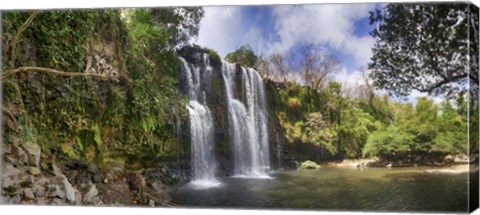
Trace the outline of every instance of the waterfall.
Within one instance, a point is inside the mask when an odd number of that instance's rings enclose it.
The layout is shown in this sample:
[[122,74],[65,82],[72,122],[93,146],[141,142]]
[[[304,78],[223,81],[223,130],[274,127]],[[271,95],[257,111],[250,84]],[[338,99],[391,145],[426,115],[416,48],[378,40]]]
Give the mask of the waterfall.
[[[270,169],[269,158],[269,152],[267,124],[266,103],[263,82],[257,71],[249,68],[241,68],[241,73],[237,74],[235,65],[223,61],[222,68],[222,73],[225,85],[226,96],[228,109],[229,127],[230,140],[234,147],[234,175],[241,177],[257,177],[261,178],[268,177],[267,173]],[[237,87],[236,82],[237,75],[241,75],[241,92],[236,92]],[[243,97],[244,103],[241,100]]]
[[[199,66],[195,66],[191,69],[187,62],[182,58],[180,58],[183,63],[183,68],[187,79],[187,83],[189,100],[187,106],[190,116],[191,147],[192,153],[192,167],[193,171],[191,184],[199,188],[206,188],[219,185],[219,182],[215,180],[216,160],[214,154],[214,142],[213,135],[214,127],[212,114],[206,104],[205,93],[202,89],[202,68]],[[211,74],[211,68],[208,61],[208,56],[204,54],[203,59],[205,67],[204,74],[209,75]]]

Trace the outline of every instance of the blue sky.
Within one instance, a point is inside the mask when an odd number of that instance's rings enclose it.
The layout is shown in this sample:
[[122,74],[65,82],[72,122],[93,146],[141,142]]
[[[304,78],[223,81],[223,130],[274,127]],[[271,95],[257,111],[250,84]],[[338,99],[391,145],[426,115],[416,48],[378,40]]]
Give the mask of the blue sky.
[[366,67],[371,55],[371,49],[375,40],[367,33],[376,26],[369,25],[369,12],[379,5],[373,4],[319,4],[317,5],[285,5],[263,6],[225,6],[205,7],[205,16],[200,25],[200,31],[197,43],[201,45],[217,50],[222,57],[243,45],[249,44],[257,54],[264,55],[275,53],[285,53],[299,44],[306,42],[314,43],[322,47],[329,53],[335,55],[341,60],[342,69],[334,78],[347,83],[348,76],[361,67]]
[[[295,5],[247,6],[220,6],[204,7],[205,15],[200,24],[199,38],[194,43],[216,50],[222,57],[243,45],[249,44],[257,54],[267,56],[273,53],[284,53],[304,42],[313,43],[324,48],[327,52],[336,56],[341,60],[341,68],[331,78],[348,86],[358,84],[361,79],[359,68],[366,69],[372,55],[371,49],[376,41],[368,33],[377,26],[369,25],[369,12],[382,5],[372,3],[364,3],[360,4],[329,4]],[[422,96],[417,92],[413,92],[408,101],[414,101],[416,96]]]

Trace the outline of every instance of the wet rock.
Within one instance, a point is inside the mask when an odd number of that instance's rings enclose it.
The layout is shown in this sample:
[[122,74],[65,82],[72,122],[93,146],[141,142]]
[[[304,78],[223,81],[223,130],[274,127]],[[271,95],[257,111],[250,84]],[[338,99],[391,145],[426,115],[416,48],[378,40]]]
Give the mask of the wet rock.
[[102,180],[101,176],[97,175],[93,175],[92,177],[92,181],[95,183],[100,183]]
[[[80,185],[85,184],[83,185],[88,185],[92,183],[92,182],[89,175],[85,172],[80,172],[79,175],[77,175],[75,182],[75,184]],[[83,186],[85,187],[81,187],[81,189],[83,189],[89,186]]]
[[75,203],[76,200],[75,195],[75,190],[69,182],[65,176],[63,176],[63,184],[66,194],[67,200],[72,203]]
[[168,187],[162,183],[158,181],[156,181],[149,184],[149,186],[154,190],[157,192],[162,192]]
[[27,188],[31,188],[33,186],[34,182],[35,182],[34,177],[33,175],[28,175],[26,176],[21,179],[20,186],[24,188],[29,187]]
[[60,168],[59,168],[54,164],[52,164],[52,171],[53,169],[52,173],[57,176],[63,175],[63,174]]
[[132,192],[128,184],[120,182],[118,183],[111,183],[107,184],[99,183],[101,184],[96,184],[96,188],[98,189],[98,197],[94,198],[93,202],[94,206],[100,202],[95,202],[97,198],[102,200],[102,204],[103,203],[110,205],[116,204],[127,205],[131,204],[132,199],[135,198],[131,195],[135,193],[133,192]]
[[28,167],[26,168],[27,172],[28,172],[33,175],[37,175],[41,174],[41,170],[39,168],[35,167]]
[[69,172],[69,177],[68,177],[70,181],[74,181],[78,175],[79,174],[77,170],[72,170],[70,171]]
[[17,191],[18,187],[16,180],[14,180],[10,177],[4,177],[2,181],[2,187],[3,191],[7,194],[13,194]]
[[28,156],[27,163],[30,165],[32,165],[38,168],[40,168],[40,162],[41,150],[37,144],[25,144],[24,143],[23,148],[26,152]]
[[62,199],[58,198],[53,198],[52,202],[50,203],[53,205],[65,205],[66,204]]
[[125,171],[123,167],[115,166],[114,165],[111,169],[111,173],[113,177],[113,178],[115,181],[121,179],[126,178],[124,177],[125,175]]
[[3,149],[3,153],[6,154],[11,154],[12,149],[11,144],[2,144]]
[[2,173],[3,177],[7,177],[16,176],[20,174],[21,172],[22,171],[18,169],[11,165],[12,164],[6,163],[4,166],[3,170],[2,168]]
[[82,201],[82,195],[79,191],[75,189],[75,202],[77,205],[81,205]]
[[66,195],[64,191],[59,187],[61,186],[54,184],[56,185],[49,185],[47,189],[49,192],[48,198],[49,197],[54,198],[65,199]]
[[96,174],[98,170],[98,168],[94,163],[90,163],[88,166],[87,170],[89,173]]
[[149,206],[154,207],[155,205],[155,201],[154,201],[150,199],[149,202]]
[[34,194],[37,198],[39,197],[43,197],[45,194],[45,188],[42,186],[36,183],[37,184],[34,184],[32,189]]
[[77,186],[82,190],[86,190],[84,189],[88,188],[89,185],[86,183],[81,183]]
[[105,176],[105,179],[104,180],[110,181],[114,181],[114,178],[112,174],[111,173],[107,173]]
[[37,199],[36,200],[36,205],[46,205],[46,203],[44,199],[43,198],[39,198]]
[[92,203],[94,202],[94,198],[98,195],[98,191],[95,185],[94,184],[90,186],[89,190],[85,195],[83,201],[86,203]]
[[96,197],[93,203],[93,205],[97,206],[101,206],[105,204],[104,203],[99,197]]
[[23,190],[24,198],[24,199],[29,200],[33,200],[35,197],[34,192],[33,194],[32,189],[28,188],[27,188]]
[[20,165],[19,161],[12,156],[7,156],[3,157],[5,158],[5,163],[9,163],[10,164],[14,167],[18,167]]
[[13,155],[16,155],[17,159],[24,163],[27,163],[28,159],[28,155],[25,152],[18,144],[13,144],[15,145],[12,145],[11,151]]
[[22,198],[20,194],[18,194],[14,196],[8,200],[9,204],[20,204],[22,200]]
[[87,169],[87,165],[84,161],[71,158],[66,157],[68,158],[64,158],[64,162],[65,166],[69,168],[70,169],[81,170],[85,170]]
[[48,183],[50,182],[50,180],[44,177],[42,177],[36,181],[36,185],[37,184],[43,187],[44,186]]

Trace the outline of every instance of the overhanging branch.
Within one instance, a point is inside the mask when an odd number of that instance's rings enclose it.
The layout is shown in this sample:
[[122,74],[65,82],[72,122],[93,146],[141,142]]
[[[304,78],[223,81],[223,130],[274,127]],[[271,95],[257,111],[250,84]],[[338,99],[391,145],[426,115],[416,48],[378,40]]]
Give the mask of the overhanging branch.
[[5,79],[13,75],[21,73],[36,72],[48,74],[51,74],[64,77],[91,77],[98,78],[104,80],[117,80],[120,78],[127,80],[128,82],[132,82],[131,80],[124,76],[116,77],[107,76],[99,74],[93,73],[70,72],[66,72],[44,67],[21,67],[16,69],[7,71],[2,74],[2,79]]

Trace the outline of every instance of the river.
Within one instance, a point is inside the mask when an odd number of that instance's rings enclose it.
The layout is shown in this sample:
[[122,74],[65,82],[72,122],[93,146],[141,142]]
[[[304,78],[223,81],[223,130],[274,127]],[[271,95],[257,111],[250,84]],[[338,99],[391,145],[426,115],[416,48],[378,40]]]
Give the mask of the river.
[[[236,178],[232,177],[218,178],[220,186],[207,189],[198,189],[188,184],[178,188],[171,193],[173,202],[184,207],[200,208],[204,207],[233,208],[296,209],[333,210],[394,211],[465,212],[468,208],[468,173],[451,174],[437,173],[425,173],[426,168],[421,167],[388,169],[384,168],[351,169],[330,167],[317,170],[295,170],[281,171],[270,173],[271,178]],[[478,181],[478,171],[476,175]]]

